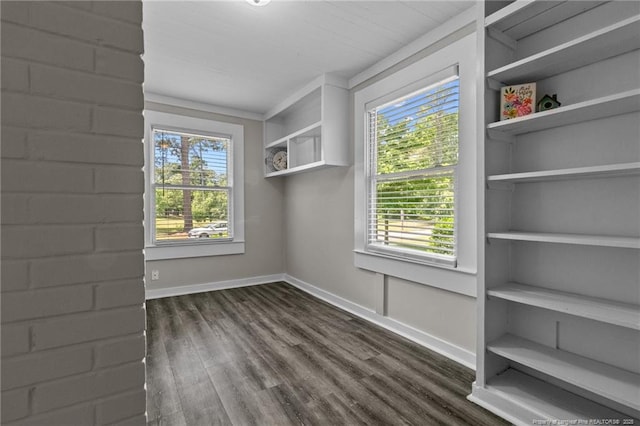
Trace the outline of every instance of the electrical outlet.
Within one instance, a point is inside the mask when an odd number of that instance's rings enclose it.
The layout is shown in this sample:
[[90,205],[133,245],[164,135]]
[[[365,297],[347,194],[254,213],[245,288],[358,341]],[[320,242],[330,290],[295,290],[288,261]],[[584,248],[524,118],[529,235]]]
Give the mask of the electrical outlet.
[[151,279],[154,280],[159,280],[160,273],[159,275],[159,270],[152,270],[151,273]]

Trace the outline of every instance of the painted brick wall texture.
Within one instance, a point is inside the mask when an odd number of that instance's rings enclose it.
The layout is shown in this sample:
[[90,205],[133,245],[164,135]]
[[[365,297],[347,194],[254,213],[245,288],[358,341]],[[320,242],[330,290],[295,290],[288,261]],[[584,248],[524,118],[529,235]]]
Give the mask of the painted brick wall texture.
[[144,356],[143,213],[143,117],[142,6],[141,1],[57,2],[4,1],[0,2],[2,111],[1,226],[1,349],[1,424],[6,425],[40,425],[145,424]]

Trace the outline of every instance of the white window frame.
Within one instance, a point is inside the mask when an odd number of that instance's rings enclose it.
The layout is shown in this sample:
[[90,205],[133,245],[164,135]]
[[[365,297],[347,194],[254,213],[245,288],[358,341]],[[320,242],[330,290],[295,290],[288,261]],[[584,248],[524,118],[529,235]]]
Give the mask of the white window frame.
[[[145,219],[145,260],[156,260],[238,254],[245,253],[244,216],[244,127],[240,125],[150,110],[144,110],[145,126]],[[154,237],[155,231],[155,202],[153,180],[154,151],[153,134],[154,129],[181,132],[206,136],[219,136],[228,137],[231,141],[228,154],[231,160],[231,173],[228,177],[231,187],[230,222],[233,226],[232,237],[228,239],[186,240],[171,242],[156,242]]]
[[[477,250],[476,232],[477,228],[477,183],[476,112],[476,64],[475,60],[476,34],[469,34],[441,49],[376,82],[357,91],[354,95],[354,128],[355,143],[354,150],[355,168],[354,172],[355,206],[354,263],[356,267],[382,274],[471,296],[476,296]],[[421,259],[396,253],[385,253],[367,248],[368,159],[367,122],[367,112],[374,105],[383,103],[421,89],[444,79],[451,68],[457,66],[458,70],[460,90],[459,113],[459,156],[455,177],[456,263],[438,262],[433,258]]]
[[[459,78],[458,66],[456,64],[427,77],[377,99],[369,102],[365,105],[365,111],[368,129],[365,133],[365,160],[366,164],[365,169],[367,184],[367,201],[368,205],[375,195],[372,185],[375,180],[374,159],[371,158],[371,153],[376,149],[370,145],[376,143],[376,138],[371,135],[368,115],[370,111],[430,87],[438,86]],[[457,264],[455,255],[445,257],[434,253],[425,252],[421,253],[416,250],[403,250],[399,248],[386,248],[369,243],[369,238],[365,238],[365,251],[408,260],[412,260],[421,263],[438,264],[453,267]],[[454,182],[456,186],[458,177],[458,163],[445,168],[453,172]],[[454,236],[457,236],[457,208],[454,212]],[[457,188],[454,187],[454,206],[457,205]],[[436,171],[432,169],[423,175],[436,175]],[[370,218],[367,214],[367,228]],[[457,240],[453,243],[457,246]]]

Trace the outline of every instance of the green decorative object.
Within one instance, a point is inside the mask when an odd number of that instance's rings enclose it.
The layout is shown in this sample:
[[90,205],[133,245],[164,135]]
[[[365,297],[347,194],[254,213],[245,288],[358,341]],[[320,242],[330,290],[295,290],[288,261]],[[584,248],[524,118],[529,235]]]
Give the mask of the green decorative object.
[[539,112],[557,108],[562,105],[557,99],[557,94],[549,95],[545,94],[537,103],[537,111]]

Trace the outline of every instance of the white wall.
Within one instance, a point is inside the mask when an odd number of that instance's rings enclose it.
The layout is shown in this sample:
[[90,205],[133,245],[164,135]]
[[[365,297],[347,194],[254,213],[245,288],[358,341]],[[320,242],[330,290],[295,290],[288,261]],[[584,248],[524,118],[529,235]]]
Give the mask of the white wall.
[[375,295],[372,282],[375,277],[375,273],[357,269],[353,265],[354,205],[353,182],[353,167],[336,167],[287,177],[284,198],[286,225],[286,270],[289,275],[367,308],[374,309]]
[[146,261],[147,277],[152,269],[159,271],[160,279],[156,281],[146,280],[146,291],[152,295],[176,294],[201,284],[234,281],[240,283],[252,279],[260,281],[260,277],[268,277],[274,274],[281,274],[284,270],[283,203],[283,181],[263,178],[263,126],[261,121],[218,114],[146,101],[145,108],[151,110],[244,125],[245,185],[245,254],[151,261]]
[[[372,311],[376,311],[380,290],[375,273],[354,267],[353,255],[353,234],[354,230],[353,211],[353,167],[340,167],[287,177],[284,202],[286,215],[286,272],[291,276]],[[475,298],[435,288],[390,277],[387,281],[386,297],[387,317],[407,325],[472,354],[475,350]]]
[[142,199],[143,190],[142,153],[143,64],[140,57],[143,47],[141,2],[1,2],[2,82],[2,425],[106,424],[145,424],[144,313]]

